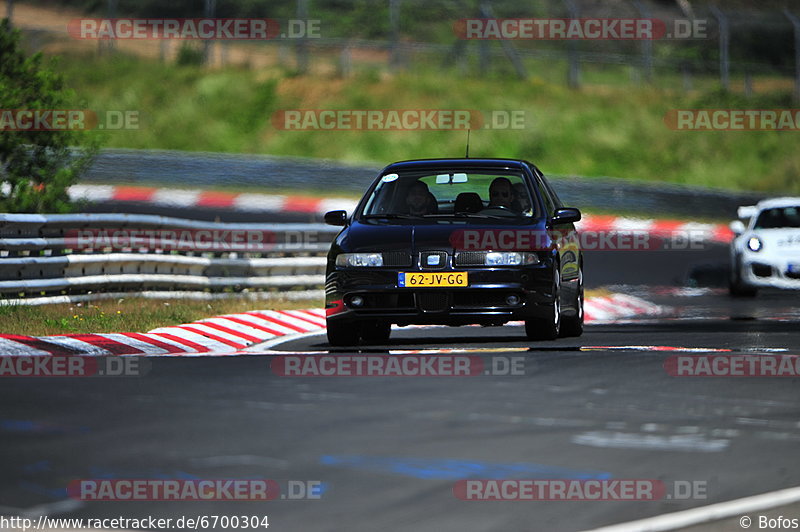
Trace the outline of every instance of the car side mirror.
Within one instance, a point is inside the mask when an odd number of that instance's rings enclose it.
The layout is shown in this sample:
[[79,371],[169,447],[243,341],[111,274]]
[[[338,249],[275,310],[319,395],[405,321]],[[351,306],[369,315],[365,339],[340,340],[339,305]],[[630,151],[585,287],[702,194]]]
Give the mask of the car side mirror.
[[744,224],[741,220],[733,220],[729,225],[729,227],[734,234],[739,235],[745,232],[746,228]]
[[564,224],[578,222],[581,218],[581,212],[576,208],[561,208],[556,210],[550,220],[550,225]]
[[336,210],[325,213],[324,218],[324,222],[329,225],[338,226],[345,226],[347,219],[347,212],[344,210]]

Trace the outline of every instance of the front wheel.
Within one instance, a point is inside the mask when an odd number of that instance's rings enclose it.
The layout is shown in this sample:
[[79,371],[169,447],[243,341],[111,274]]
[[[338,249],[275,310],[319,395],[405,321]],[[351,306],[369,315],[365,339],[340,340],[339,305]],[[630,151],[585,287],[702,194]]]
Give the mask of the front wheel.
[[573,316],[567,316],[562,321],[560,333],[560,337],[578,337],[582,335],[584,323],[584,291],[582,269],[579,273],[578,289],[575,302],[576,314]]
[[538,318],[530,319],[525,321],[525,328],[528,339],[533,340],[553,340],[558,338],[561,330],[561,305],[560,301],[561,289],[560,271],[558,265],[556,265],[554,274],[553,297],[553,303],[549,305],[550,313],[549,317],[545,318]]
[[732,270],[729,282],[729,294],[734,297],[755,297],[757,294],[757,288],[747,284],[741,279],[741,265],[737,263],[733,265],[733,270]]
[[344,321],[327,321],[327,336],[329,344],[333,346],[353,346],[357,344],[359,339],[359,328],[356,323]]

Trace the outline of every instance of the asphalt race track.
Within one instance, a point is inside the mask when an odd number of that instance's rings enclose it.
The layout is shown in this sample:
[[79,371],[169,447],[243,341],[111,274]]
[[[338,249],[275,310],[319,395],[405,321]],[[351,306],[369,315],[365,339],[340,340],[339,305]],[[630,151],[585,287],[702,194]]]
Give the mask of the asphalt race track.
[[[587,282],[593,286],[610,285],[671,308],[663,317],[587,326],[583,337],[531,344],[520,327],[407,328],[395,331],[390,344],[359,353],[376,356],[419,351],[480,357],[488,368],[519,360],[516,375],[452,377],[282,377],[270,369],[275,353],[314,357],[329,352],[324,335],[299,338],[236,357],[150,358],[149,374],[140,377],[5,379],[0,388],[0,451],[4,457],[0,497],[2,505],[30,515],[46,512],[63,517],[171,517],[207,515],[269,515],[270,530],[313,531],[435,530],[448,531],[584,530],[800,485],[797,451],[800,440],[800,404],[797,379],[789,377],[674,377],[664,367],[670,357],[711,354],[800,355],[800,308],[797,294],[765,290],[754,300],[732,300],[721,287],[726,251],[719,246],[700,251],[603,252],[587,254]],[[260,478],[317,481],[318,500],[179,502],[81,501],[68,498],[65,487],[75,479],[207,479]],[[667,496],[655,501],[466,501],[454,497],[455,482],[464,479],[654,479],[667,486]],[[687,494],[673,488],[695,482],[706,491]],[[698,270],[710,281],[697,284]],[[353,355],[354,351],[335,350],[335,355]]]

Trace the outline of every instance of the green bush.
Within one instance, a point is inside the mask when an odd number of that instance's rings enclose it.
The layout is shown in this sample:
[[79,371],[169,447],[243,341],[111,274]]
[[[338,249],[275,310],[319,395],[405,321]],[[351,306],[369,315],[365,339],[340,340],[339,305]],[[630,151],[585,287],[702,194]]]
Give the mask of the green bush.
[[[0,179],[3,183],[0,193],[0,212],[64,212],[70,210],[68,187],[77,181],[81,173],[87,169],[97,152],[98,142],[89,132],[78,130],[41,130],[5,130],[0,137]],[[74,93],[65,88],[63,76],[42,63],[41,53],[27,57],[21,47],[19,31],[11,29],[8,19],[0,21],[0,109],[7,115],[4,120],[15,115],[13,110],[60,110],[77,108]]]

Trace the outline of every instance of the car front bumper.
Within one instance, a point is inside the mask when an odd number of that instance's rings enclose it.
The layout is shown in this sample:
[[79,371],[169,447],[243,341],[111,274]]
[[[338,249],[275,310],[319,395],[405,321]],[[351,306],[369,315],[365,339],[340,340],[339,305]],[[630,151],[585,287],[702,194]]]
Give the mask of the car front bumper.
[[759,287],[771,287],[785,289],[800,289],[800,257],[777,260],[766,260],[762,257],[748,257],[742,261],[740,273],[742,280],[749,285]]
[[[553,291],[553,277],[552,264],[543,263],[536,266],[484,268],[460,268],[456,271],[468,271],[469,286],[453,288],[398,288],[397,278],[400,271],[420,271],[405,269],[338,269],[329,271],[326,281],[326,312],[329,320],[380,320],[400,325],[419,324],[463,325],[470,324],[500,324],[511,321],[546,317],[552,315]],[[454,270],[442,270],[446,274]]]

